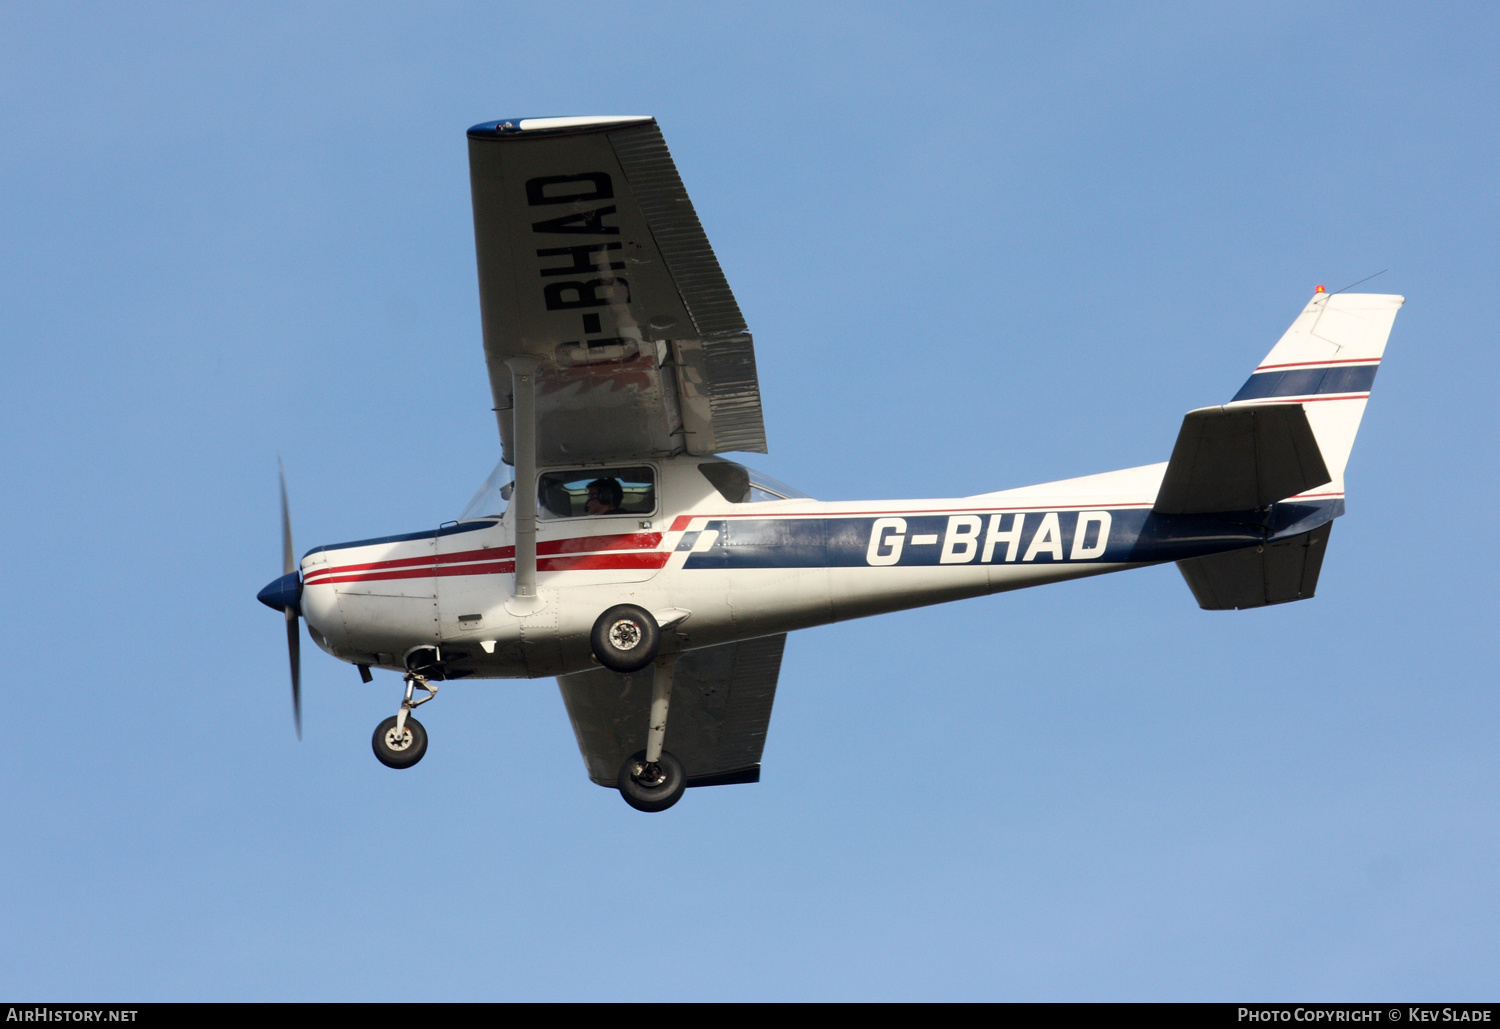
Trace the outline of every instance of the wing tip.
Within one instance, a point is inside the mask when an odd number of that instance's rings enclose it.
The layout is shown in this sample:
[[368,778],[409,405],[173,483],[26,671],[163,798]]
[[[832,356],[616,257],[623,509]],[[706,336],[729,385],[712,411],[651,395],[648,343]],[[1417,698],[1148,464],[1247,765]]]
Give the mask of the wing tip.
[[634,124],[655,122],[652,116],[568,116],[564,117],[553,117],[503,118],[474,125],[466,131],[470,139],[489,139],[514,138],[525,134],[594,131]]

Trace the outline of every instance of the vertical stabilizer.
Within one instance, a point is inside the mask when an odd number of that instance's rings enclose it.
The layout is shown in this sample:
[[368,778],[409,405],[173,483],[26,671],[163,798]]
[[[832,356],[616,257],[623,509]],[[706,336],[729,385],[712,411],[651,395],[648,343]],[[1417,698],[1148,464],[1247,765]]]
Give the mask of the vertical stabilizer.
[[1332,481],[1310,491],[1310,495],[1343,497],[1345,468],[1396,313],[1405,300],[1402,296],[1379,294],[1327,294],[1322,287],[1228,405],[1302,404]]

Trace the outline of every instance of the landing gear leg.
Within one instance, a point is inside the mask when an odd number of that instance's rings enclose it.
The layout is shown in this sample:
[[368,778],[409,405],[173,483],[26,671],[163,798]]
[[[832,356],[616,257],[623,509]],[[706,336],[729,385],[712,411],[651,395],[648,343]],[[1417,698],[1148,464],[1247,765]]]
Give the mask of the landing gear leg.
[[[408,672],[405,676],[405,691],[403,701],[396,715],[384,720],[377,726],[372,739],[372,745],[376,758],[388,767],[400,769],[413,766],[425,755],[428,739],[425,729],[411,714],[412,709],[434,698],[439,689],[418,672]],[[426,695],[419,699],[413,699],[414,689],[421,689]]]
[[653,691],[646,749],[634,754],[624,762],[618,777],[618,788],[627,803],[638,810],[652,812],[666,810],[679,800],[685,787],[685,773],[679,761],[670,753],[663,749],[676,655],[669,655],[657,659],[654,664]]

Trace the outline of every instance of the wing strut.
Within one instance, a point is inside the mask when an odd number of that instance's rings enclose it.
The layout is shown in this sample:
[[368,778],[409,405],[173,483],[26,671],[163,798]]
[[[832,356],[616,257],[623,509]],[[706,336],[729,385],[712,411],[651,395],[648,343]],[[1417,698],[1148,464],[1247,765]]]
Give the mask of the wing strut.
[[516,355],[505,360],[511,372],[513,387],[513,433],[516,489],[513,495],[515,508],[515,565],[513,594],[505,606],[512,614],[521,615],[531,613],[539,606],[536,588],[536,524],[537,518],[535,384],[539,358],[529,355]]

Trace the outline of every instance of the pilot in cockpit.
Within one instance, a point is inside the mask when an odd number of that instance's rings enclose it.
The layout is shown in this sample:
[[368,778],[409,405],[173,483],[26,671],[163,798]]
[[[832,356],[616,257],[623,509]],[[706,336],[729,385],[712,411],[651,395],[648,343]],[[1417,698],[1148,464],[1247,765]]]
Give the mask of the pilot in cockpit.
[[605,477],[590,482],[587,487],[588,496],[584,506],[585,512],[590,515],[600,515],[621,513],[623,501],[623,489],[619,480],[612,477]]

